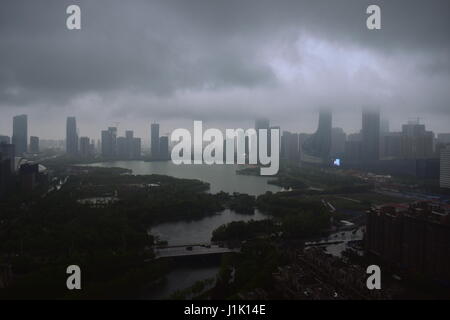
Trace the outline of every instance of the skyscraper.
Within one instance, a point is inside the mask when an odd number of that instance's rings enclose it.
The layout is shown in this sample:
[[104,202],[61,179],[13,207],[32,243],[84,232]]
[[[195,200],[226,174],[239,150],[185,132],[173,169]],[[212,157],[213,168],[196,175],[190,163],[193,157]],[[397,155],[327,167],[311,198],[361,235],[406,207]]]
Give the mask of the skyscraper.
[[87,157],[91,156],[91,150],[90,139],[87,137],[80,137],[80,156],[84,158],[89,158]]
[[16,156],[21,156],[27,152],[28,139],[27,120],[27,115],[18,115],[13,118],[13,133],[12,142],[15,146],[15,152]]
[[262,129],[266,129],[268,130],[270,126],[270,123],[268,119],[264,118],[260,118],[255,120],[255,129],[258,133],[258,130]]
[[327,163],[330,159],[331,144],[332,126],[332,114],[330,110],[324,109],[320,111],[317,131],[308,138],[302,146],[302,161],[308,162],[323,163]]
[[258,143],[256,150],[257,150],[257,154],[258,164],[259,162],[259,141],[260,130],[265,129],[267,130],[267,139],[268,137],[267,144],[267,149],[268,149],[266,154],[270,155],[270,150],[269,152],[271,145],[270,147],[269,131],[270,123],[268,119],[264,118],[260,118],[255,120],[255,129],[257,134],[258,140],[257,139]]
[[113,127],[109,127],[108,130],[103,130],[101,133],[101,152],[103,157],[106,158],[112,158],[116,156],[117,152],[116,142],[117,136],[117,128]]
[[440,158],[440,187],[443,188],[450,188],[450,147],[448,147],[442,150],[441,149]]
[[132,158],[135,159],[140,159],[141,157],[141,138],[135,138],[137,137],[133,138],[132,149]]
[[133,146],[134,132],[131,130],[127,130],[125,133],[126,143],[125,147],[126,151],[126,157],[127,159],[131,159],[135,158],[133,152]]
[[116,144],[117,142],[117,157],[120,159],[126,159],[128,158],[127,141],[126,137],[117,137]]
[[380,121],[380,133],[382,134],[386,134],[390,132],[390,126],[389,119],[387,117],[383,116]]
[[379,160],[380,146],[380,115],[379,111],[375,110],[364,109],[362,114],[361,147],[361,157],[362,161],[366,163]]
[[67,154],[72,155],[77,155],[78,153],[78,137],[76,123],[76,118],[74,117],[67,117],[66,126],[66,150]]
[[406,124],[402,125],[402,134],[401,149],[402,157],[406,159],[420,159],[429,158],[433,156],[433,147],[434,133],[430,131],[426,131],[425,124],[420,124],[418,120],[415,121],[410,121]]
[[11,142],[11,140],[9,136],[0,135],[0,143],[10,144]]
[[0,199],[2,199],[10,188],[9,187],[12,180],[12,175],[14,171],[14,165],[15,161],[14,154],[14,145],[4,143],[0,143]]
[[30,143],[29,152],[35,154],[39,153],[39,137],[33,136],[31,136],[30,139]]
[[170,159],[169,154],[169,140],[167,136],[161,136],[160,139],[160,143],[159,147],[160,157],[161,160],[166,160]]
[[2,156],[3,161],[7,160],[9,168],[8,171],[12,173],[15,171],[15,145],[11,144],[0,143],[0,153]]
[[152,124],[151,125],[151,158],[154,159],[159,159],[160,156],[159,151],[159,125],[158,123],[154,123]]
[[345,143],[347,138],[346,134],[342,128],[332,128],[331,146],[331,150],[330,153],[333,158],[339,158],[343,156],[345,149]]
[[294,164],[299,164],[300,162],[300,153],[299,134],[297,133],[292,133],[287,131],[283,131],[282,138],[283,152],[283,156],[289,163]]

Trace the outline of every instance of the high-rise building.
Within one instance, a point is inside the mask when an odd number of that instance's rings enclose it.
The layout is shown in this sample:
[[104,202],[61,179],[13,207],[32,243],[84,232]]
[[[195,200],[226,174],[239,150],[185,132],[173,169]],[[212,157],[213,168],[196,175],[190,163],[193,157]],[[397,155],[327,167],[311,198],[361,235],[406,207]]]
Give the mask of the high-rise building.
[[[257,160],[259,164],[259,140],[260,130],[264,129],[267,130],[268,137],[269,139],[269,134],[270,122],[268,119],[264,118],[260,118],[255,120],[255,128],[257,135],[258,139],[258,143],[256,148],[257,152]],[[268,150],[270,150],[270,140],[267,140],[267,146]],[[269,151],[265,154],[270,154],[270,152]]]
[[78,136],[76,122],[76,118],[74,117],[67,117],[66,124],[66,153],[70,155],[74,156],[78,154]]
[[160,139],[159,149],[160,155],[160,159],[163,160],[168,160],[170,159],[169,152],[169,140],[167,136],[161,136]]
[[135,158],[133,152],[133,146],[134,132],[131,130],[127,130],[125,133],[126,143],[126,147],[125,145],[126,151],[126,159],[131,159]]
[[126,137],[117,137],[116,144],[117,142],[117,157],[121,159],[126,159],[128,158],[127,141]]
[[364,109],[362,115],[362,125],[361,136],[362,138],[361,143],[361,147],[362,155],[361,160],[365,163],[367,163],[379,160],[380,146],[380,114],[378,110],[374,110]]
[[301,150],[300,135],[297,133],[292,133],[288,131],[283,131],[281,138],[281,157],[287,161],[288,163],[293,164],[299,165],[300,163]]
[[448,147],[440,151],[440,187],[443,188],[450,188],[450,147]]
[[[14,154],[12,158],[12,159],[2,153],[2,147],[8,145],[6,144],[1,144],[0,147],[0,199],[4,198],[6,193],[9,188],[8,187],[12,173],[11,168],[11,160],[14,159]],[[9,145],[12,146],[14,145]]]
[[160,156],[159,151],[159,142],[160,144],[159,137],[159,125],[158,123],[155,123],[151,124],[151,158],[154,159],[159,159]]
[[[450,133],[441,133],[437,135],[437,143],[446,144],[450,144]],[[0,135],[0,139],[1,141],[1,137]]]
[[352,134],[348,134],[347,139],[347,141],[361,141],[362,137],[361,138],[361,133],[350,133]]
[[86,158],[90,157],[92,155],[91,148],[90,139],[87,137],[80,137],[79,141],[80,143],[80,148],[79,152],[81,157]]
[[402,138],[402,134],[399,132],[392,132],[382,135],[381,139],[382,139],[381,147],[380,158],[385,159],[397,159],[401,158],[402,153],[401,152]]
[[19,171],[20,183],[22,191],[27,192],[31,192],[37,185],[37,180],[39,172],[39,164],[35,163],[25,163],[20,166]]
[[347,140],[345,143],[344,159],[346,164],[359,164],[361,161],[361,148],[362,144],[360,140]]
[[14,145],[4,143],[0,143],[0,199],[4,197],[8,191],[12,189],[11,186],[13,183],[12,175],[15,170],[15,156]]
[[325,109],[320,111],[319,118],[318,128],[315,133],[310,136],[305,142],[302,146],[302,161],[306,162],[321,163],[328,163],[330,156],[331,147],[332,131],[332,114],[330,110]]
[[402,125],[402,158],[407,159],[418,159],[431,158],[433,155],[433,151],[434,133],[430,131],[426,131],[425,124],[420,124],[418,120],[415,121],[410,121],[406,124]]
[[0,145],[1,143],[10,144],[11,142],[11,140],[9,136],[4,135],[0,135]]
[[39,137],[34,136],[30,136],[30,141],[29,152],[33,154],[36,154],[40,152],[39,145]]
[[380,132],[383,136],[383,134],[388,134],[390,131],[390,126],[389,119],[387,117],[383,116],[380,121]]
[[288,135],[287,142],[287,149],[286,147],[287,155],[287,159],[290,163],[295,164],[299,164],[300,162],[300,151],[299,138],[299,134],[297,133],[291,133]]
[[141,138],[135,138],[137,137],[133,138],[132,149],[132,155],[133,159],[140,159],[141,157]]
[[271,156],[272,146],[272,130],[278,130],[279,138],[278,142],[278,146],[279,150],[278,151],[280,155],[281,149],[281,140],[282,134],[280,126],[273,126],[269,128],[268,133],[267,148],[268,146],[268,156]]
[[11,172],[11,173],[15,171],[15,145],[11,144],[0,143],[0,153],[2,154],[2,158],[5,162],[6,159],[8,162],[9,168],[9,172]]
[[28,138],[27,115],[18,115],[13,118],[13,131],[12,142],[15,146],[15,150],[16,156],[21,156],[27,152]]
[[260,118],[255,120],[255,129],[258,133],[258,130],[262,129],[266,129],[268,130],[270,126],[270,121],[268,119],[264,118]]
[[330,153],[333,158],[338,158],[342,157],[345,151],[345,143],[347,138],[346,134],[342,128],[332,128],[331,143],[331,149]]
[[117,141],[117,128],[113,127],[109,127],[108,130],[103,130],[101,133],[101,151],[102,157],[107,158],[113,158],[116,156],[117,152],[117,145],[116,147]]

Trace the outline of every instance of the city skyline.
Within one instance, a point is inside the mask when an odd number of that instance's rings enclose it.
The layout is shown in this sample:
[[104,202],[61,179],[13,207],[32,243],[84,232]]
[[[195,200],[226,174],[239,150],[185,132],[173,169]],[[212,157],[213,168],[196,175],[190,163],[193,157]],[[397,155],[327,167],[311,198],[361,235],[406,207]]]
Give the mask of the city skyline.
[[[389,116],[393,132],[406,121],[405,117],[419,117],[435,133],[444,132],[449,121],[450,79],[448,55],[450,44],[446,31],[449,27],[449,1],[375,1],[382,9],[382,30],[370,31],[365,26],[365,3],[351,0],[338,2],[318,1],[313,4],[303,1],[281,1],[277,3],[262,1],[229,2],[225,7],[198,0],[186,4],[182,1],[135,1],[132,8],[118,1],[108,1],[108,7],[99,2],[79,1],[83,18],[83,28],[75,33],[65,30],[65,2],[49,2],[45,5],[6,0],[1,14],[0,73],[0,131],[12,131],[8,118],[25,112],[34,122],[29,132],[47,138],[56,138],[55,133],[64,129],[60,119],[69,115],[76,116],[84,136],[98,136],[97,128],[119,121],[125,128],[144,128],[145,123],[155,121],[166,124],[162,132],[186,125],[196,119],[215,127],[248,127],[256,116],[264,116],[287,130],[313,133],[315,112],[324,106],[333,110],[336,125],[354,133],[361,128],[355,126],[361,107],[375,106]],[[408,19],[403,19],[404,8],[408,8]],[[119,11],[121,20],[112,19]],[[142,129],[135,134],[145,136]],[[132,25],[121,21],[136,21]]]
[[274,316],[292,305],[293,313],[310,300],[450,300],[450,47],[450,0],[135,0],[128,2],[117,0],[3,0],[0,15],[0,300],[177,300],[177,305],[155,304],[155,310],[187,316]]
[[[335,114],[331,112],[332,119],[331,124],[331,129],[342,129],[346,135],[353,135],[363,133],[364,121],[361,121],[361,115],[369,113],[376,109],[379,114],[378,126],[379,135],[390,133],[401,132],[408,124],[419,124],[425,127],[434,134],[434,139],[441,135],[445,135],[449,133],[450,129],[442,131],[435,131],[430,129],[431,125],[425,122],[419,117],[408,117],[396,127],[390,126],[390,118],[380,112],[378,108],[361,108],[355,127],[360,127],[352,131],[345,127],[340,126],[335,123]],[[118,134],[122,132],[125,136],[127,131],[138,132],[145,132],[140,136],[147,144],[151,145],[151,134],[152,128],[154,125],[158,136],[170,136],[171,132],[178,127],[169,128],[167,123],[150,120],[143,127],[123,127],[120,122],[110,123],[109,128],[115,128]],[[281,126],[271,119],[256,117],[255,119],[246,121],[237,121],[237,123],[242,122],[248,123],[248,126],[234,126],[234,128],[257,128],[262,120],[264,126],[268,126],[264,123],[277,124],[277,128],[281,129],[281,132],[286,131],[295,133],[312,135],[317,132],[317,128],[321,123],[321,119],[320,115],[323,110],[329,111],[329,108],[323,108],[314,113],[314,119],[311,124],[312,130],[309,132],[300,128],[289,129]],[[52,137],[44,136],[40,136],[34,131],[27,133],[28,137],[35,136],[42,140],[66,141],[65,136],[67,136],[67,122],[69,118],[75,121],[74,128],[74,133],[79,139],[82,137],[88,137],[93,140],[100,140],[102,136],[101,131],[101,127],[95,128],[93,136],[87,134],[80,128],[84,124],[79,125],[76,116],[68,116],[64,125],[64,132],[60,134],[55,133]],[[11,128],[13,128],[14,118],[26,117],[27,130],[33,122],[26,114],[12,116]],[[12,140],[14,134],[12,129],[12,133],[4,132],[0,132],[0,137],[8,137]],[[191,130],[193,121],[186,121],[188,130]],[[212,127],[213,122],[206,122],[206,128]],[[218,129],[223,131],[228,127],[218,127]],[[316,120],[319,115],[319,121]],[[387,131],[383,131],[387,127]]]

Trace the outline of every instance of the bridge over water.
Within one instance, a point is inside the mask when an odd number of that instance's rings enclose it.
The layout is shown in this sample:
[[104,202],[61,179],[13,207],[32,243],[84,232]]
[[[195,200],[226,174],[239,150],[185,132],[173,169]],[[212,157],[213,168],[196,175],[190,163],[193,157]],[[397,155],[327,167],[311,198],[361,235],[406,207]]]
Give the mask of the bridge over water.
[[[225,244],[196,243],[198,244],[184,244],[164,246],[156,246],[154,249],[156,259],[165,258],[187,257],[194,256],[208,256],[219,255],[232,252],[240,252],[240,248],[233,248],[233,249],[226,247]],[[324,238],[311,239],[311,240],[304,243],[305,247],[330,245],[361,240],[363,239],[362,232],[353,232],[347,231],[343,232],[339,232],[331,236]]]
[[181,257],[197,256],[214,255],[220,255],[225,253],[234,252],[239,252],[241,249],[232,249],[224,247],[218,245],[204,244],[191,244],[189,245],[182,245],[159,247],[155,247],[155,258],[158,259],[162,258]]

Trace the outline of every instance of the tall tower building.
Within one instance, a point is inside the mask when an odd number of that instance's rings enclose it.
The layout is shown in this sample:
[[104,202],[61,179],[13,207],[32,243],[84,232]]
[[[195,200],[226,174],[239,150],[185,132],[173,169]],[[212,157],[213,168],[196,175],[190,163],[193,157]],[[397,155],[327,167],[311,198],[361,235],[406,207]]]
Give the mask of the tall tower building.
[[10,137],[8,136],[0,135],[0,145],[1,143],[10,144],[11,142]]
[[135,159],[140,159],[141,157],[141,138],[135,138],[137,137],[133,138],[132,149],[132,158]]
[[361,157],[362,161],[366,163],[379,160],[380,146],[380,114],[378,110],[374,110],[364,109],[362,115],[361,146]]
[[160,144],[159,148],[160,156],[161,160],[168,160],[170,159],[169,150],[169,141],[168,136],[161,136],[160,139]]
[[108,130],[103,130],[101,133],[101,151],[102,157],[107,158],[112,158],[116,156],[117,152],[117,128],[115,127],[109,127]]
[[260,118],[255,120],[255,129],[258,133],[258,130],[262,129],[266,129],[268,130],[270,126],[270,123],[268,119],[264,118]]
[[126,157],[127,159],[131,159],[135,158],[133,152],[133,145],[134,133],[132,130],[128,130],[125,132],[126,144]]
[[402,136],[401,147],[402,157],[406,159],[420,159],[429,158],[433,156],[433,149],[434,133],[430,131],[426,131],[425,125],[419,123],[419,119],[415,121],[410,121],[406,124],[402,125]]
[[34,136],[30,136],[30,143],[29,152],[35,154],[39,153],[39,137]]
[[159,147],[160,142],[159,133],[159,125],[158,123],[154,123],[152,124],[151,125],[151,158],[154,159],[158,159],[160,158]]
[[27,115],[18,115],[13,118],[13,131],[12,142],[15,146],[15,156],[21,156],[27,152],[28,138]]
[[78,136],[76,122],[76,118],[74,117],[67,117],[66,126],[66,153],[70,155],[77,155],[78,153]]
[[440,158],[440,187],[443,188],[450,188],[450,147],[448,147],[442,150],[441,149]]
[[305,152],[302,155],[302,161],[308,162],[325,163],[329,162],[331,148],[332,126],[332,114],[330,110],[324,109],[320,111],[319,117],[319,121],[317,131],[308,138],[303,144],[301,149]]
[[390,131],[390,125],[389,120],[386,116],[382,116],[380,120],[380,133],[383,134],[388,134]]
[[79,141],[80,141],[80,149],[79,147],[80,152],[80,156],[84,158],[91,156],[91,154],[90,139],[87,137],[81,137]]
[[332,157],[337,158],[339,158],[343,156],[345,149],[345,144],[347,139],[347,135],[346,134],[342,128],[339,128],[335,127],[337,128],[332,128],[331,145],[331,149],[330,153]]
[[258,142],[256,150],[257,150],[257,154],[258,164],[259,162],[259,138],[260,130],[265,129],[267,130],[267,149],[268,149],[266,154],[270,155],[271,146],[270,145],[270,133],[269,131],[270,127],[270,123],[268,119],[264,118],[260,118],[255,120],[255,129],[257,134],[258,140],[257,139]]

